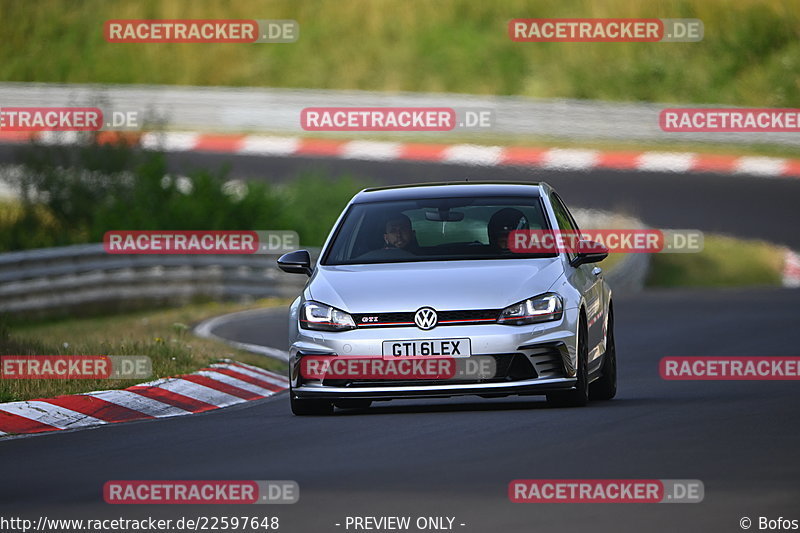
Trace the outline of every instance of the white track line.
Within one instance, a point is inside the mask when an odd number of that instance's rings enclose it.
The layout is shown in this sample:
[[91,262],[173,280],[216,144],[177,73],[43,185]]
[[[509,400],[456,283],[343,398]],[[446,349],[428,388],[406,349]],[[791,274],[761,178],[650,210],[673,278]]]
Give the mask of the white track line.
[[502,157],[504,149],[498,146],[486,146],[463,144],[459,144],[450,146],[444,150],[442,161],[455,164],[465,164],[483,166],[491,166],[499,164]]
[[372,160],[394,160],[399,157],[402,149],[401,143],[393,142],[353,141],[352,141],[345,144],[342,150],[341,157],[349,159]]
[[783,173],[786,163],[785,159],[764,157],[740,157],[736,163],[734,169],[735,173],[769,177],[779,176]]
[[290,155],[296,152],[300,144],[300,138],[273,137],[269,136],[247,136],[244,140],[243,146],[237,153],[257,155]]
[[688,172],[692,167],[695,161],[695,154],[691,153],[644,152],[638,159],[636,167],[639,170],[658,172]]
[[142,135],[140,142],[143,148],[148,149],[162,149],[166,151],[189,151],[195,149],[197,142],[201,135],[197,133],[183,133],[179,132],[159,133],[150,132]]
[[543,164],[545,168],[557,170],[586,170],[595,167],[598,160],[599,152],[595,150],[561,149],[552,149],[544,153]]

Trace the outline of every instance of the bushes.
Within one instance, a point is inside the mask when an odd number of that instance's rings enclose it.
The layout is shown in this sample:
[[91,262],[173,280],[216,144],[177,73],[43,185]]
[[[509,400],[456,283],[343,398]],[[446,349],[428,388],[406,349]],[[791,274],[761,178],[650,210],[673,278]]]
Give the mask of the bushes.
[[113,230],[296,230],[304,246],[320,246],[343,206],[364,185],[349,177],[331,178],[317,174],[305,174],[286,184],[276,186],[266,181],[246,182],[227,181],[224,173],[197,172],[187,176],[169,175],[163,153],[136,150],[121,144],[98,145],[90,137],[79,147],[30,145],[20,155],[22,171],[9,178],[23,191],[19,202],[4,203],[0,216],[0,251],[102,241],[105,231]]

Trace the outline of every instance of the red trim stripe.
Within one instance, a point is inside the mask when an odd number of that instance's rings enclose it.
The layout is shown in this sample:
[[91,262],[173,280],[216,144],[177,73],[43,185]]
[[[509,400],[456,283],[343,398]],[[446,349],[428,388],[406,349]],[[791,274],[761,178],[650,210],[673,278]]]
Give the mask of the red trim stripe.
[[136,386],[127,388],[126,390],[154,400],[174,406],[189,412],[202,412],[219,408],[217,406],[157,387],[151,386]]
[[424,144],[408,143],[402,145],[397,159],[404,159],[422,161],[440,161],[444,156],[444,152],[451,146],[439,144]]
[[790,159],[786,161],[784,169],[781,175],[783,176],[800,177],[800,159]]
[[739,158],[735,156],[698,154],[695,158],[693,163],[690,168],[691,171],[704,172],[733,172]]
[[127,146],[135,146],[140,143],[141,133],[135,132],[103,131],[97,132],[96,140],[97,144],[103,145],[106,144],[123,144]]
[[517,147],[509,147],[504,150],[500,159],[500,164],[528,166],[531,165],[539,165],[543,163],[546,153],[550,150],[537,148]]
[[43,399],[37,400],[61,407],[108,422],[122,422],[141,419],[152,419],[153,417],[145,414],[107,401],[93,396],[83,395],[72,395],[70,396],[64,396],[48,399]]
[[604,168],[621,169],[634,169],[638,167],[638,159],[641,155],[641,152],[602,152],[598,154],[596,166]]
[[54,431],[59,431],[59,428],[17,415],[0,410],[0,431],[7,433],[15,433],[19,434],[28,433],[36,433]]
[[362,323],[358,324],[358,327],[368,327],[372,326],[391,325],[414,325],[414,322],[368,322],[366,323]]
[[194,149],[198,151],[223,152],[239,152],[245,145],[245,135],[199,135]]
[[494,322],[498,319],[494,318],[486,318],[482,319],[478,319],[456,320],[448,320],[440,321],[437,323],[465,323],[482,322],[489,321]]
[[336,156],[340,155],[347,141],[337,141],[318,139],[301,139],[295,154],[323,156]]
[[264,396],[239,388],[205,376],[191,375],[185,375],[178,378],[204,386],[247,400],[253,400],[263,398]]
[[35,137],[37,132],[13,131],[6,131],[0,130],[0,141],[7,142],[23,142]]

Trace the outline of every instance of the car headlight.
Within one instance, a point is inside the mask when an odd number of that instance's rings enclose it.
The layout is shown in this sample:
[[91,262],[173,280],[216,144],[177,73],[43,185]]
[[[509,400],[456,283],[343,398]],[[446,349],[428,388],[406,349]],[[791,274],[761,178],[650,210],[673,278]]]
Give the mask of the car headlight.
[[339,331],[353,329],[356,327],[352,317],[347,313],[336,308],[312,301],[305,301],[302,305],[300,312],[300,327],[306,329],[329,331]]
[[561,297],[554,293],[546,293],[514,304],[504,309],[500,314],[498,319],[498,323],[509,325],[523,325],[562,319],[563,313],[563,302]]

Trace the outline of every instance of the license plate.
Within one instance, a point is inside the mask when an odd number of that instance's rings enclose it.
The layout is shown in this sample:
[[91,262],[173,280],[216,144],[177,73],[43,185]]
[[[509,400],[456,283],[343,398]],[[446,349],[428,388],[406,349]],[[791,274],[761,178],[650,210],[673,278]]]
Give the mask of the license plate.
[[405,340],[387,341],[382,341],[383,358],[404,357],[434,357],[438,356],[457,357],[471,357],[471,344],[469,338],[460,338],[456,339]]

